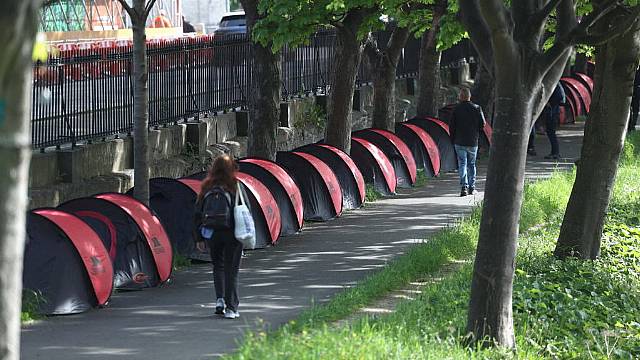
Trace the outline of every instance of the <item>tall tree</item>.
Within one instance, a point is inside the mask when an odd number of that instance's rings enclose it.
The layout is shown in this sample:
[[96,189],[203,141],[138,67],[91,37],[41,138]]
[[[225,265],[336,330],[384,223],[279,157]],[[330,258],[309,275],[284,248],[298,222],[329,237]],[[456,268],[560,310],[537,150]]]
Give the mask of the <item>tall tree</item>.
[[[599,256],[601,240],[606,213],[612,192],[620,155],[623,145],[628,122],[634,76],[640,56],[640,19],[636,19],[626,34],[597,47],[593,101],[586,124],[580,160],[577,166],[576,178],[565,213],[555,253],[559,257],[575,256],[587,259],[594,259]],[[627,14],[635,10],[621,6],[614,11],[620,17],[613,22],[624,22]],[[594,1],[595,10],[603,7],[603,1]],[[609,26],[603,26],[599,31],[606,32]]]
[[438,109],[439,105],[438,101],[441,83],[440,64],[442,49],[438,49],[438,39],[440,35],[440,28],[448,6],[448,0],[436,0],[431,13],[431,21],[425,20],[430,17],[425,17],[422,23],[429,25],[428,30],[423,33],[421,37],[421,41],[419,65],[419,79],[416,115],[420,117],[436,117],[438,114]]
[[374,22],[379,22],[380,8],[378,2],[371,0],[340,1],[336,0],[312,0],[305,2],[298,2],[287,0],[262,0],[259,6],[266,16],[258,22],[253,34],[264,46],[270,43],[276,50],[287,44],[294,47],[305,43],[315,31],[329,26],[336,29],[336,38],[335,55],[331,73],[325,138],[326,142],[348,152],[350,148],[351,122],[351,113],[353,105],[353,95],[357,73],[364,47],[364,41]]
[[495,81],[492,72],[488,70],[484,64],[480,63],[474,80],[474,84],[471,90],[473,101],[482,107],[485,117],[490,122],[493,117],[493,109],[495,97]]
[[[538,117],[562,74],[572,46],[578,43],[601,43],[624,32],[629,26],[629,22],[620,22],[605,33],[593,32],[601,23],[610,23],[612,10],[618,7],[618,1],[605,0],[607,5],[593,10],[577,24],[575,2],[571,0],[519,0],[506,3],[501,0],[460,0],[462,19],[483,62],[494,74],[496,96],[493,139],[486,179],[484,204],[472,280],[467,326],[473,341],[481,341],[488,345],[495,344],[510,348],[515,348],[512,312],[512,291],[520,211],[523,191],[527,141],[534,119]],[[543,47],[543,38],[548,18],[555,11],[556,37],[548,50]],[[625,21],[638,14],[629,14]]]
[[0,41],[3,45],[3,52],[0,58],[0,174],[0,223],[0,289],[0,358],[11,360],[20,358],[20,323],[23,255],[25,238],[25,221],[28,199],[27,194],[29,165],[31,153],[29,124],[32,63],[31,59],[38,22],[41,1],[29,0],[2,0],[0,4]]
[[[252,40],[252,55],[251,81],[249,101],[249,112],[248,145],[247,152],[249,156],[256,156],[274,160],[276,153],[276,134],[279,118],[279,103],[281,98],[280,61],[279,53],[271,51],[273,44],[268,40],[265,44]],[[263,16],[258,10],[259,0],[241,0],[246,16],[248,32],[251,35],[256,24]]]
[[371,35],[366,45],[365,52],[372,66],[373,88],[373,104],[372,123],[373,127],[391,131],[395,131],[395,118],[396,108],[395,89],[396,71],[402,51],[409,37],[409,28],[395,25],[392,31],[390,38],[384,46],[379,46],[378,42]]
[[375,64],[373,77],[374,97],[373,126],[393,130],[395,118],[395,73],[402,50],[409,36],[413,35],[422,37],[419,61],[419,83],[417,106],[417,116],[437,116],[440,87],[440,58],[441,52],[461,40],[464,35],[464,30],[456,19],[456,14],[458,10],[457,3],[444,0],[390,1],[386,2],[385,13],[389,13],[398,22],[386,46],[376,43],[368,42],[366,53],[371,62]]
[[133,0],[131,7],[126,0],[118,0],[131,19],[133,35],[133,56],[132,61],[133,95],[134,99],[133,110],[134,138],[134,197],[145,204],[149,205],[149,184],[150,172],[148,139],[149,129],[149,112],[148,69],[146,49],[146,38],[145,25],[150,12],[157,0]]
[[329,92],[329,106],[327,114],[327,125],[325,131],[325,142],[349,153],[350,153],[352,123],[351,114],[358,67],[360,63],[364,46],[364,40],[359,34],[360,28],[374,10],[370,8],[362,8],[358,7],[350,10],[345,13],[342,21],[337,21],[333,23],[337,31],[337,40],[334,65]]

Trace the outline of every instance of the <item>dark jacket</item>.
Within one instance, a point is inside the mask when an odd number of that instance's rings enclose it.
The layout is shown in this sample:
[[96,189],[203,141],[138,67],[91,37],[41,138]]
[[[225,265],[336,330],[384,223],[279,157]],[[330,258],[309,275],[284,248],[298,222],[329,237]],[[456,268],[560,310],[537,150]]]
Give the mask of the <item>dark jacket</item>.
[[558,83],[555,88],[549,100],[549,104],[550,104],[552,108],[560,106],[563,103],[565,103],[566,99],[565,93],[563,87],[560,83]]
[[450,129],[450,135],[455,145],[466,146],[478,146],[479,136],[485,125],[484,115],[480,106],[469,101],[464,101],[455,106],[449,125]]
[[183,20],[183,33],[195,33],[196,31],[193,25],[187,21],[185,20]]
[[[194,237],[195,242],[204,241],[201,235],[200,231],[200,227],[202,219],[202,205],[203,205],[201,201],[197,201],[195,205],[194,222],[194,234],[193,239]],[[252,212],[251,203],[244,186],[241,185],[240,188],[242,192],[242,195],[245,201],[245,205],[249,208],[250,212]],[[232,206],[234,205],[235,197],[235,193],[231,193]],[[233,210],[231,215],[233,216]],[[233,233],[233,230],[230,232]]]

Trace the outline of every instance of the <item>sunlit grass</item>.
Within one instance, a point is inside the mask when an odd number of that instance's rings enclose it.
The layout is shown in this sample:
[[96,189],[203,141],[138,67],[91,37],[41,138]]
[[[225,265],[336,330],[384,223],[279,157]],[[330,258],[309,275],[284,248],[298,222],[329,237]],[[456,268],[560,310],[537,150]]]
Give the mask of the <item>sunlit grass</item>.
[[[599,359],[610,358],[631,359],[640,353],[640,276],[640,228],[628,227],[639,223],[640,195],[640,164],[635,150],[627,148],[616,184],[608,223],[617,225],[607,227],[602,258],[594,263],[577,260],[560,261],[551,256],[560,223],[575,176],[574,172],[556,173],[549,179],[527,185],[520,224],[519,251],[513,298],[517,353],[498,349],[471,348],[461,345],[465,330],[470,281],[472,270],[471,261],[478,233],[480,210],[476,208],[471,216],[437,234],[391,263],[384,269],[337,296],[326,305],[313,307],[297,319],[271,333],[249,333],[238,352],[227,357],[238,359],[519,359],[557,358],[562,359]],[[425,286],[414,300],[401,302],[391,315],[365,316],[338,326],[333,321],[348,316],[377,298],[412,281],[436,272],[445,264],[454,259],[467,260],[467,264],[440,281]],[[633,137],[637,145],[640,137]]]

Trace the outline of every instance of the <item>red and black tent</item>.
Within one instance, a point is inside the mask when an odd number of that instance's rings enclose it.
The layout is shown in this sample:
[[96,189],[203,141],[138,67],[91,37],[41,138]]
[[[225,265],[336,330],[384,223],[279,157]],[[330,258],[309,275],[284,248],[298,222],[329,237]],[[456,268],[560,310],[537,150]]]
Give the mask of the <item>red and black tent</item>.
[[440,155],[440,170],[445,172],[455,170],[457,169],[457,159],[454,146],[449,134],[449,128],[447,124],[439,119],[429,118],[418,118],[409,119],[408,123],[417,125],[427,131],[432,138],[436,143],[438,147]]
[[579,81],[573,78],[567,77],[561,78],[561,82],[566,91],[567,87],[570,91],[576,106],[575,110],[579,111],[573,114],[578,116],[587,114],[589,112],[591,103],[591,95],[586,85]]
[[417,174],[417,169],[415,160],[408,146],[395,134],[389,131],[380,129],[365,129],[353,133],[353,137],[367,140],[380,148],[391,162],[394,167],[397,180],[397,186],[402,187],[410,187],[415,183]]
[[351,156],[364,178],[366,182],[372,184],[375,190],[383,194],[388,195],[395,194],[397,184],[397,180],[393,166],[391,162],[380,148],[365,139],[356,138],[352,138],[351,145]]
[[310,154],[320,159],[332,169],[339,181],[343,197],[343,209],[355,209],[360,207],[364,203],[366,192],[364,177],[353,160],[344,152],[332,146],[324,144],[311,144],[295,149],[294,151],[306,153]]
[[[173,247],[176,253],[191,259],[202,260],[208,260],[209,254],[200,252],[196,249],[193,237],[194,233],[194,219],[195,203],[199,189],[199,185],[195,188],[190,187],[188,182],[182,179],[178,180],[170,178],[153,178],[149,180],[150,202],[150,207],[158,217],[165,229]],[[134,187],[126,193],[132,195]]]
[[281,220],[279,207],[276,201],[267,187],[254,177],[242,172],[237,173],[238,180],[250,191],[248,191],[255,199],[262,214],[262,216],[251,215],[254,219],[256,229],[267,229],[268,233],[258,237],[256,232],[256,248],[263,248],[269,245],[275,245],[281,231]]
[[81,219],[71,214],[53,209],[37,209],[27,214],[27,241],[25,248],[23,263],[23,287],[41,295],[43,301],[38,302],[38,312],[45,315],[58,315],[80,313],[97,306],[105,305],[111,296],[113,285],[113,268],[107,251],[98,235]]
[[293,178],[301,191],[304,207],[304,219],[312,221],[326,221],[341,215],[342,211],[342,191],[338,180],[332,169],[320,159],[307,153],[299,152],[277,152],[277,163],[284,167]]
[[297,185],[291,176],[279,165],[274,162],[265,159],[251,158],[246,158],[239,161],[238,164],[241,172],[252,176],[257,179],[269,189],[278,206],[280,213],[281,228],[280,235],[285,236],[297,233],[303,227],[303,202],[301,193]]
[[[248,196],[252,217],[255,223],[256,239],[256,244],[255,248],[263,248],[270,244],[275,244],[281,230],[281,224],[280,211],[276,202],[269,189],[251,175],[238,172],[237,177]],[[203,182],[201,181],[207,177],[207,172],[202,172],[191,175],[188,179],[180,179],[182,180]],[[201,185],[193,185],[198,187]]]
[[593,79],[587,75],[583,73],[575,72],[577,73],[574,73],[573,77],[579,81],[586,87],[589,92],[590,96],[592,96],[593,95],[594,85]]
[[159,219],[142,203],[128,196],[115,193],[106,193],[88,197],[71,200],[59,206],[59,209],[75,214],[86,222],[97,233],[108,250],[114,265],[114,286],[119,289],[138,289],[156,286],[168,280],[171,274],[173,253],[170,241]]
[[408,146],[412,153],[416,162],[417,167],[425,170],[425,174],[430,177],[437,176],[440,171],[440,157],[438,148],[436,143],[426,131],[416,125],[407,123],[396,123],[396,133],[404,142]]

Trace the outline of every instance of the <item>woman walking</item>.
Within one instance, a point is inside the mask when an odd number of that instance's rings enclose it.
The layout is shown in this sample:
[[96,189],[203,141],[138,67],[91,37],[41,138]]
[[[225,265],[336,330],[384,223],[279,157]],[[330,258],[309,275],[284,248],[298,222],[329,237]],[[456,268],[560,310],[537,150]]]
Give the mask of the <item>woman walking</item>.
[[215,313],[221,315],[228,319],[234,319],[239,317],[238,307],[239,303],[238,290],[239,285],[238,278],[243,246],[234,236],[234,220],[233,211],[235,194],[240,191],[245,199],[249,199],[239,185],[236,176],[238,169],[236,162],[227,154],[216,158],[206,178],[203,182],[197,199],[195,219],[197,232],[196,245],[200,252],[204,250],[206,240],[209,246],[211,259],[213,263],[213,272],[216,298]]

